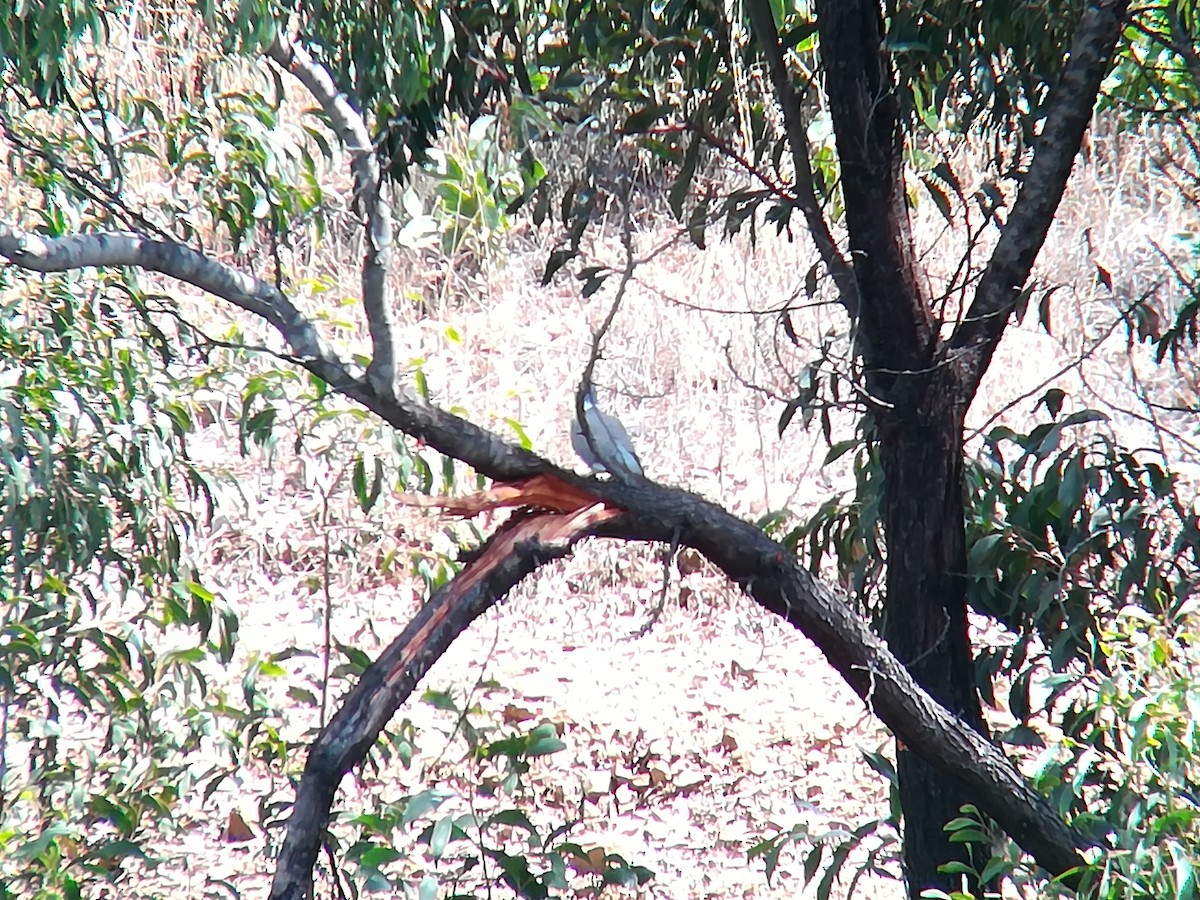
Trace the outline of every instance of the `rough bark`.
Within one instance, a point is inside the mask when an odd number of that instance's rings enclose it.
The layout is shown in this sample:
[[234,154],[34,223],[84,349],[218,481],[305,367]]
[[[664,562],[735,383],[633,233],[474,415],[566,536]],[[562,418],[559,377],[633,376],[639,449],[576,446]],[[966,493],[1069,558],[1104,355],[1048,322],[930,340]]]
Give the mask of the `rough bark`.
[[920,287],[914,257],[902,169],[903,137],[890,62],[884,47],[885,36],[879,4],[873,0],[825,0],[816,5],[827,100],[835,130],[850,256],[859,291],[858,346],[867,369],[867,383],[885,404],[905,403],[905,384],[927,370],[935,338],[931,312]]
[[[976,690],[962,578],[966,566],[963,488],[962,422],[967,401],[956,385],[944,383],[930,367],[936,338],[931,309],[916,268],[902,173],[903,138],[899,108],[879,4],[873,0],[832,0],[817,4],[826,89],[837,138],[851,254],[860,290],[860,346],[869,388],[880,403],[875,415],[884,486],[883,520],[888,549],[883,630],[889,646],[921,686],[964,722],[982,732],[982,713]],[[960,878],[939,873],[939,866],[952,860],[967,862],[963,845],[952,843],[942,827],[975,799],[960,780],[949,778],[901,741],[896,751],[900,801],[903,817],[903,860],[909,896],[915,899],[928,887],[950,891],[961,886]]]
[[[966,570],[962,447],[963,403],[954,391],[930,390],[921,405],[904,420],[891,419],[881,431],[880,450],[885,477],[884,525],[887,538],[887,603],[883,628],[889,648],[903,661],[917,682],[944,706],[973,728],[984,731],[969,633],[963,574]],[[963,845],[950,842],[943,826],[958,815],[962,804],[979,801],[961,780],[951,778],[901,741],[897,747],[897,770],[903,821],[903,859],[910,898],[918,898],[925,889],[937,888],[947,892],[961,888],[961,877],[939,872],[939,867],[950,860],[966,861]],[[981,885],[969,884],[968,889],[977,892]]]
[[[584,479],[555,472],[554,477],[586,488],[609,510],[624,508],[622,515],[585,531],[631,540],[676,540],[705,554],[766,609],[781,616],[811,638],[851,687],[913,753],[932,761],[945,775],[962,782],[1018,843],[1050,871],[1062,874],[1085,863],[1079,852],[1087,843],[1056,816],[1043,797],[1026,784],[1002,751],[922,691],[886,646],[838,595],[797,564],[797,560],[758,529],[694,494],[644,481],[629,483]],[[272,898],[298,900],[305,896],[336,789],[344,774],[360,762],[387,721],[454,637],[524,576],[565,551],[566,544],[520,540],[505,564],[481,580],[473,580],[469,569],[432,597],[405,631],[367,672],[312,748],[277,868]],[[570,543],[586,532],[570,532]]]
[[520,516],[510,521],[475,554],[475,563],[430,597],[403,631],[367,670],[310,749],[276,867],[270,895],[273,900],[301,900],[311,895],[314,865],[327,832],[334,797],[345,774],[361,763],[390,719],[434,663],[443,655],[455,638],[522,579],[548,561],[568,554],[572,538],[581,533],[595,516],[590,509],[581,514],[570,518],[547,515]]
[[1002,233],[965,317],[939,353],[939,363],[959,367],[964,388],[973,394],[986,371],[1053,222],[1089,124],[1102,81],[1107,74],[1130,6],[1129,0],[1093,0],[1087,6],[1075,33],[1068,62],[1041,110],[1042,130],[1034,145],[1034,153]]
[[[984,730],[970,643],[963,576],[966,566],[963,478],[963,420],[998,343],[1061,200],[1101,82],[1108,69],[1128,3],[1117,0],[1097,0],[1085,11],[1060,81],[1046,101],[1044,124],[1025,183],[966,317],[950,340],[939,346],[932,311],[915,264],[902,172],[903,139],[894,73],[886,50],[885,29],[878,0],[818,0],[816,8],[827,97],[836,133],[851,257],[860,295],[859,344],[869,387],[878,402],[875,419],[885,490],[883,519],[888,548],[884,634],[891,650],[926,691],[973,729]],[[899,735],[898,770],[904,825],[904,865],[911,898],[932,886],[948,892],[961,886],[960,879],[937,872],[940,864],[963,857],[962,847],[951,843],[942,829],[964,803],[979,801],[970,783],[952,778]]]

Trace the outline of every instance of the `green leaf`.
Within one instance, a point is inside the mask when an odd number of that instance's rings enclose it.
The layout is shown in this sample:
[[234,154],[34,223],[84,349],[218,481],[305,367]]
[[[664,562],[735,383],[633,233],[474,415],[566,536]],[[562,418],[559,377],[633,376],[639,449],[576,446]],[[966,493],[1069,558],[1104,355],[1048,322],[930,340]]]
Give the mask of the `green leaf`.
[[402,854],[393,847],[373,846],[363,852],[359,857],[359,863],[365,867],[377,870],[390,863],[402,858]]
[[690,140],[680,170],[676,176],[668,193],[668,205],[677,221],[682,221],[684,207],[698,163],[701,144],[699,136],[693,135]]
[[688,233],[689,239],[693,245],[702,250],[706,248],[705,234],[710,214],[711,198],[707,196],[700,200],[693,208],[688,218]]
[[872,770],[883,777],[894,787],[898,785],[898,775],[892,762],[880,752],[860,750],[862,756]]
[[430,854],[436,860],[442,859],[453,832],[454,821],[452,817],[443,817],[434,825],[429,842]]
[[948,195],[937,180],[926,175],[921,180],[948,226],[953,226],[954,222],[951,202]]
[[1039,316],[1039,323],[1048,335],[1052,335],[1051,320],[1051,300],[1054,294],[1060,287],[1058,284],[1045,291],[1042,296],[1038,306]]
[[647,131],[653,124],[671,112],[671,107],[652,103],[633,113],[627,117],[620,131],[628,135],[637,134]]
[[826,454],[821,465],[828,465],[840,458],[848,452],[854,450],[861,445],[861,441],[856,438],[837,442],[832,445]]
[[777,427],[778,435],[781,437],[794,417],[796,413],[805,405],[807,398],[801,396],[789,400],[781,414]]
[[578,251],[572,248],[559,248],[550,253],[542,276],[541,285],[545,286],[549,284],[553,277],[565,264],[578,256]]
[[499,811],[487,819],[487,825],[497,824],[520,828],[528,832],[531,839],[540,845],[540,837],[537,829],[524,811],[514,808]]
[[550,895],[544,884],[533,874],[525,857],[513,856],[497,850],[485,850],[489,856],[499,863],[503,873],[502,880],[521,897],[527,900],[546,900]]
[[131,858],[149,862],[151,859],[140,846],[132,840],[113,840],[106,841],[91,851],[90,855],[94,858],[104,860],[114,860]]
[[404,805],[402,821],[404,825],[410,825],[416,820],[425,816],[439,807],[449,799],[454,796],[453,792],[440,789],[427,789],[409,798]]
[[457,703],[449,692],[445,691],[440,691],[431,689],[424,692],[421,696],[421,701],[437,709],[449,711],[456,713],[460,711]]
[[530,757],[549,755],[560,751],[566,748],[566,744],[557,736],[555,726],[551,724],[537,726],[530,734],[530,739],[527,752]]

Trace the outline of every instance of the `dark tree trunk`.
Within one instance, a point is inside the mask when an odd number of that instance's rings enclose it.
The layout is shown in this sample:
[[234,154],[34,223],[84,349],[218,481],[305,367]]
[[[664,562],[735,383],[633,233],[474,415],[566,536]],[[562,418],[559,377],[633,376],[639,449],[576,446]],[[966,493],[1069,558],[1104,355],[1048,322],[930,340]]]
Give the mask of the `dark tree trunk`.
[[[858,344],[870,392],[881,402],[875,416],[885,487],[884,507],[887,565],[884,635],[892,651],[932,696],[975,728],[983,728],[968,633],[964,583],[966,561],[963,492],[963,419],[972,388],[957,380],[955,366],[936,366],[937,330],[914,256],[902,171],[903,139],[895,78],[887,52],[878,0],[817,0],[817,15],[826,85],[841,163],[850,255],[859,295]],[[914,753],[898,745],[899,792],[904,821],[904,865],[909,895],[916,900],[925,888],[958,889],[962,879],[937,872],[940,864],[965,858],[963,845],[950,842],[943,828],[970,799],[964,786],[940,773]]]
[[[887,601],[884,617],[884,638],[913,676],[939,702],[978,730],[984,731],[969,638],[963,574],[966,568],[963,492],[962,418],[965,406],[954,386],[935,378],[917,408],[899,409],[882,424],[879,438],[885,486],[884,518],[887,541]],[[925,888],[936,887],[948,892],[960,888],[961,877],[938,873],[938,867],[951,859],[963,859],[963,845],[949,843],[942,826],[958,815],[961,805],[973,799],[961,784],[938,771],[919,756],[898,743],[897,762],[904,827],[903,855],[910,897],[917,898]]]

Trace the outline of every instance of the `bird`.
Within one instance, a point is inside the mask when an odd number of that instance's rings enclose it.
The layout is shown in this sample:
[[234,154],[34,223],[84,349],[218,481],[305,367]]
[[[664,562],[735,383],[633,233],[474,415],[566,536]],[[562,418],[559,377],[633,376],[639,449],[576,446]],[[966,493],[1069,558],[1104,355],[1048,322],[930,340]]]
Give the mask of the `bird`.
[[582,399],[582,409],[591,438],[589,442],[579,421],[575,419],[572,424],[571,439],[572,447],[580,458],[596,473],[609,473],[619,478],[644,477],[643,469],[626,430],[618,419],[601,411],[597,405],[593,386],[588,384]]

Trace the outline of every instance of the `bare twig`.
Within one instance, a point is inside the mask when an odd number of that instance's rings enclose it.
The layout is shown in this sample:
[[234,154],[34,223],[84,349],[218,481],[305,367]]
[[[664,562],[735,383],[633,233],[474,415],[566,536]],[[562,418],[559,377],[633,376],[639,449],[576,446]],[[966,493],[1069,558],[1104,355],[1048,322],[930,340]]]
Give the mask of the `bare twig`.
[[1157,285],[1144,294],[1144,296],[1118,315],[1089,346],[1085,348],[1067,363],[1030,389],[1012,399],[992,415],[981,425],[973,429],[966,436],[967,441],[986,433],[989,428],[1002,416],[1022,402],[1033,397],[1068,372],[1079,367],[1084,361],[1094,355],[1122,324],[1128,323],[1130,315],[1134,309],[1143,304],[1153,291],[1157,289]]
[[799,205],[798,199],[794,191],[789,190],[786,186],[776,181],[746,158],[744,154],[735,149],[730,143],[709,130],[693,123],[688,127],[722,155],[729,159],[747,174],[757,180],[772,194],[786,203]]
[[647,635],[658,621],[664,610],[668,592],[671,582],[671,563],[679,551],[679,542],[677,537],[668,545],[664,545],[661,558],[662,566],[662,580],[656,601],[649,611],[646,619],[641,626],[627,636],[626,640],[637,640]]
[[[601,452],[588,417],[585,413],[585,398],[590,392],[594,398],[593,376],[594,368],[600,357],[603,341],[616,316],[638,263],[633,254],[632,220],[627,195],[623,200],[622,242],[625,253],[625,262],[614,298],[604,319],[593,335],[588,360],[583,371],[576,393],[576,414],[580,430],[594,459],[605,461],[605,454]],[[621,475],[624,470],[614,467],[613,476]]]
[[77,190],[99,206],[125,221],[125,225],[166,240],[172,240],[173,236],[153,222],[140,212],[132,208],[116,191],[94,175],[68,163],[44,148],[31,144],[16,133],[7,117],[0,112],[0,131],[11,144],[28,155],[42,160],[69,181]]

